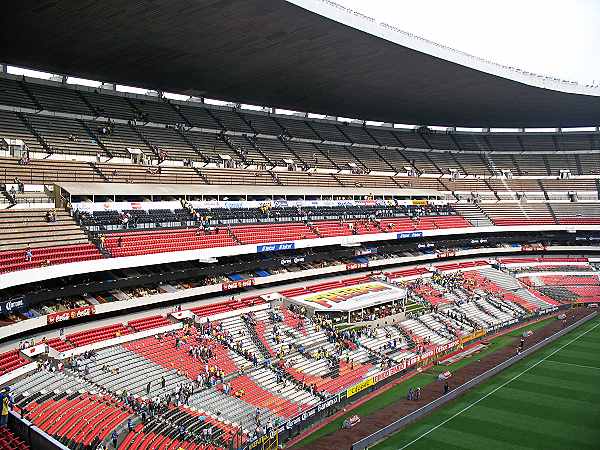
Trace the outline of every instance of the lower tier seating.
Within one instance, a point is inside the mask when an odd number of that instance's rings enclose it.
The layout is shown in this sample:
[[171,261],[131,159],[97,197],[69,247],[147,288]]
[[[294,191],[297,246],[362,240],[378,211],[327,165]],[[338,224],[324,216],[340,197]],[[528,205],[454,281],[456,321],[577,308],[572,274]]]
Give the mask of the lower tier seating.
[[[176,369],[192,380],[196,380],[199,374],[207,372],[207,368],[215,368],[208,370],[211,374],[218,369],[226,376],[238,370],[234,362],[230,357],[227,348],[213,339],[200,336],[194,328],[188,332],[180,330],[161,339],[151,337],[124,344],[124,347],[156,363],[169,370]],[[204,358],[192,356],[191,347],[202,347],[210,350],[210,357]]]
[[97,445],[110,434],[113,430],[130,416],[134,412],[121,402],[108,395],[80,394],[69,394],[65,393],[56,395],[51,394],[41,398],[27,405],[26,409],[27,413],[25,417],[42,430],[66,444],[86,446]]
[[8,427],[2,428],[2,432],[0,435],[0,450],[29,450],[30,448],[26,443],[9,429]]

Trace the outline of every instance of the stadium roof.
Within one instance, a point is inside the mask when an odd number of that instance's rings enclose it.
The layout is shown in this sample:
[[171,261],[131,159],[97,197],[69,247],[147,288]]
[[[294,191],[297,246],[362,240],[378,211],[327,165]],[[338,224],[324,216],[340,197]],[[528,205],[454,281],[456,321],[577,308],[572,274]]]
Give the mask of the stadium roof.
[[423,125],[474,127],[566,127],[593,126],[600,124],[600,89],[529,74],[472,57],[402,32],[323,0],[178,0],[146,2],[117,0],[64,2],[49,0],[22,0],[11,5],[11,14],[1,15],[0,26],[4,63],[147,88],[294,110],[377,121]]

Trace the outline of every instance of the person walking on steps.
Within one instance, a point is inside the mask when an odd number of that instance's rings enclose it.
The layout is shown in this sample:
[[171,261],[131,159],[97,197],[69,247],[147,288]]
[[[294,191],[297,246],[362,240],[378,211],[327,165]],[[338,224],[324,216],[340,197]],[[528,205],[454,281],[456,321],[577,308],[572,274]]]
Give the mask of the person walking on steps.
[[112,435],[111,433],[111,438],[113,446],[115,450],[117,449],[118,439],[118,434],[116,430],[113,430]]

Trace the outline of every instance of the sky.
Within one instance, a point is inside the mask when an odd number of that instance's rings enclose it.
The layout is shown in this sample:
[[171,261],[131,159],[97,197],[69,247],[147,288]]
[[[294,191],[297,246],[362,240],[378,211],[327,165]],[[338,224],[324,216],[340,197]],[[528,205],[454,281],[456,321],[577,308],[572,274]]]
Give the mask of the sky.
[[488,0],[334,0],[335,2],[376,19],[431,40],[501,64],[517,67],[532,72],[587,84],[600,84],[600,0],[505,0],[492,2]]

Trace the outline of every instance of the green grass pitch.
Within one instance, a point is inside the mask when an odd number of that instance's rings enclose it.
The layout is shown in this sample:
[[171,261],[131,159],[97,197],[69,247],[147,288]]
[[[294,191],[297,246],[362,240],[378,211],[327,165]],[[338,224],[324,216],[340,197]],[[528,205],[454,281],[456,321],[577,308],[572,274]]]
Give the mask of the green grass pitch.
[[474,449],[493,450],[528,449],[552,449],[569,450],[600,449],[600,317],[596,317],[568,334],[423,419],[408,427],[375,446],[372,450],[428,450],[433,449],[456,450]]

